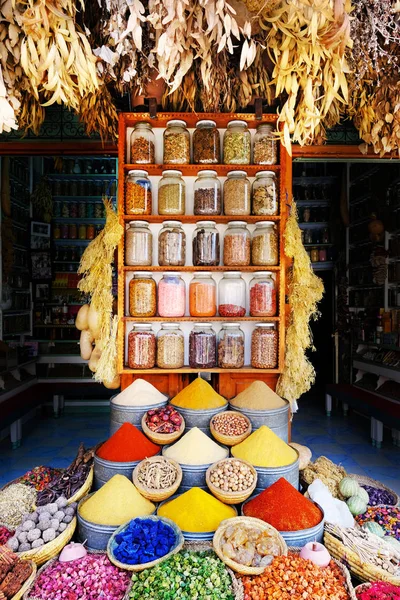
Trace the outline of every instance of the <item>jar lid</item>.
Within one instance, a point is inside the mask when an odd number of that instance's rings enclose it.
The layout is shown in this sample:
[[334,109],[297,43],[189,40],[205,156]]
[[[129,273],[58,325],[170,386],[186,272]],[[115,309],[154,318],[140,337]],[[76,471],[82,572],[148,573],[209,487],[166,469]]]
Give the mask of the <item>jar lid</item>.
[[207,170],[203,170],[199,171],[197,175],[198,177],[203,176],[213,176],[213,177],[217,176],[217,171],[213,170],[211,170],[205,169]]
[[151,272],[147,272],[137,271],[135,273],[134,271],[133,277],[152,277],[152,273]]
[[207,327],[211,328],[212,326],[212,324],[210,323],[201,322],[197,323],[194,323],[194,327],[205,327],[203,328]]
[[146,122],[139,122],[135,124],[134,129],[142,127],[147,127],[151,129],[152,129],[152,127],[150,123]]
[[215,221],[207,220],[201,220],[203,221],[198,221],[196,224],[197,227],[206,227],[208,226],[215,227],[216,223]]
[[172,175],[175,176],[182,176],[182,171],[173,169],[163,170],[162,175],[163,177]]
[[233,120],[229,122],[228,123],[228,127],[233,126],[243,126],[247,127],[247,122],[242,120]]
[[275,177],[275,172],[270,170],[263,170],[265,171],[260,171],[256,173],[256,178],[259,177]]
[[186,128],[187,124],[184,120],[178,120],[180,119],[175,120],[175,119],[167,122],[167,127],[170,126],[182,126]]
[[275,222],[273,221],[266,221],[268,220],[264,221],[256,222],[255,225],[257,227],[265,226],[266,227],[271,227],[275,226]]
[[216,122],[212,120],[208,120],[204,119],[205,120],[200,120],[196,123],[196,127],[200,125],[207,125],[211,126],[216,127]]
[[176,227],[182,227],[182,222],[177,220],[167,220],[169,221],[164,221],[162,225],[164,227],[171,227],[169,226]]
[[132,175],[139,176],[147,177],[148,176],[148,172],[145,170],[130,170],[129,172],[128,170],[128,175]]
[[269,271],[257,271],[259,272],[254,272],[253,275],[254,277],[271,276],[273,275],[273,272]]
[[242,170],[232,170],[234,171],[230,171],[227,173],[227,177],[236,177],[240,176],[243,177],[247,177],[247,172]]
[[132,220],[134,221],[129,221],[129,226],[148,226],[149,224],[149,222],[148,221],[136,220]]
[[212,277],[212,273],[208,271],[201,271],[199,272],[194,274],[193,277],[193,278],[200,277]]
[[239,226],[247,226],[247,222],[246,221],[242,221],[238,220],[239,221],[229,221],[227,224],[228,227]]
[[256,323],[255,327],[269,328],[273,328],[275,327],[275,323],[267,323],[264,322],[260,323]]
[[166,322],[165,323],[161,323],[161,327],[164,328],[180,328],[180,323],[176,323]]
[[228,272],[223,272],[223,277],[241,277],[241,271],[226,271]]
[[134,329],[152,329],[152,324],[146,323],[135,323],[133,326]]
[[257,129],[264,128],[269,128],[267,129],[272,130],[274,129],[274,125],[270,123],[260,123],[257,127]]
[[230,328],[228,327],[235,328],[240,328],[240,323],[234,322],[223,322],[222,324],[222,328]]
[[165,272],[161,275],[164,277],[179,277],[181,276],[181,272]]

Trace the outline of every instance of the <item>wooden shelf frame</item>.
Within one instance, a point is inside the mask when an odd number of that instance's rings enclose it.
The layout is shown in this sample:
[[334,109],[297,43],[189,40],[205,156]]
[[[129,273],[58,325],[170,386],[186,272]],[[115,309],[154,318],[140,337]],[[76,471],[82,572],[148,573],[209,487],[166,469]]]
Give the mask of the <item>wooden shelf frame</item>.
[[[127,130],[139,122],[147,121],[155,128],[165,128],[167,121],[174,119],[184,119],[189,128],[194,128],[200,119],[213,119],[219,129],[225,129],[229,121],[237,119],[246,121],[252,130],[262,123],[276,124],[278,116],[271,114],[262,115],[259,120],[253,114],[191,113],[159,113],[153,120],[148,113],[121,113],[119,119],[118,168],[118,208],[119,220],[125,231],[125,224],[129,221],[142,220],[151,223],[161,223],[166,220],[178,220],[184,224],[207,220],[222,224],[237,220],[253,224],[258,221],[275,221],[279,230],[279,241],[280,255],[279,266],[272,267],[254,266],[244,267],[236,266],[198,267],[190,266],[178,267],[142,266],[136,267],[124,266],[125,232],[118,246],[118,314],[119,318],[118,337],[118,369],[122,377],[122,389],[130,384],[135,376],[163,375],[176,377],[202,372],[223,375],[226,386],[232,385],[225,379],[230,375],[234,378],[243,375],[255,379],[268,379],[274,387],[284,364],[286,317],[288,313],[286,303],[286,272],[288,264],[284,251],[284,233],[292,196],[292,161],[284,148],[280,146],[280,160],[278,165],[160,165],[135,165],[126,163]],[[278,317],[268,318],[243,317],[239,319],[215,317],[203,321],[220,322],[233,321],[276,322],[279,333],[279,345],[278,368],[269,370],[257,369],[247,366],[240,369],[192,369],[186,366],[180,369],[130,369],[125,364],[125,334],[126,324],[136,322],[201,321],[202,319],[191,317],[184,317],[180,319],[156,317],[143,319],[125,316],[126,274],[131,271],[143,271],[158,272],[169,271],[192,272],[201,270],[213,272],[234,271],[252,272],[257,271],[273,271],[277,276],[278,292]],[[249,177],[254,177],[257,171],[270,170],[276,172],[279,189],[280,211],[279,216],[270,217],[246,216],[177,215],[172,216],[154,215],[125,215],[124,181],[127,172],[134,169],[145,170],[152,176],[161,176],[164,169],[176,169],[182,171],[183,177],[196,176],[199,171],[213,169],[221,177],[226,176],[227,172],[234,170],[245,170]]]

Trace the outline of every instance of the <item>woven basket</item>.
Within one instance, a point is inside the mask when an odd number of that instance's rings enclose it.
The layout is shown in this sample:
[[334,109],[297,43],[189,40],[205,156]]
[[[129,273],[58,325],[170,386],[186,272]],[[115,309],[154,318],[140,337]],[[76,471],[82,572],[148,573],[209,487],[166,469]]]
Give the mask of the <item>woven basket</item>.
[[388,572],[370,563],[366,563],[361,560],[357,553],[348,548],[337,538],[326,531],[325,530],[324,539],[324,544],[333,557],[345,565],[355,577],[364,582],[380,580],[389,582],[395,585],[400,585],[400,578],[389,574]]
[[245,419],[248,424],[248,428],[246,432],[241,435],[235,436],[228,436],[217,432],[213,424],[213,417],[210,422],[210,431],[213,437],[219,442],[224,445],[229,446],[233,446],[240,443],[246,439],[250,435],[252,431],[252,425],[250,419],[246,416],[241,413],[234,411],[225,411],[222,415],[237,415]]
[[350,474],[347,476],[357,481],[360,486],[367,485],[376,488],[384,489],[392,495],[395,500],[395,504],[392,506],[396,506],[400,503],[400,498],[396,492],[392,489],[388,487],[384,484],[376,480],[370,478],[366,476],[362,476],[357,474]]
[[74,533],[77,523],[77,518],[74,517],[65,530],[61,533],[53,540],[40,547],[25,552],[17,553],[20,558],[34,561],[39,566],[43,564],[52,558],[58,555],[63,548],[71,539]]
[[143,432],[152,442],[161,445],[171,444],[180,438],[183,433],[185,429],[185,421],[181,414],[182,422],[179,430],[173,433],[169,434],[159,434],[151,430],[146,424],[147,411],[142,418],[141,424]]
[[94,467],[92,464],[89,472],[85,482],[84,483],[81,488],[77,490],[73,496],[68,499],[68,504],[75,502],[79,502],[83,497],[90,493],[91,488],[93,483]]
[[[257,473],[254,467],[248,462],[242,459],[237,459],[230,457],[218,461],[208,468],[206,474],[206,482],[209,489],[214,496],[221,501],[227,504],[238,504],[243,502],[249,498],[255,489],[257,484]],[[215,486],[210,479],[211,471],[220,465],[228,461],[232,461],[234,460],[238,460],[250,467],[254,477],[253,483],[247,490],[238,492],[225,492]]]
[[362,592],[367,591],[372,584],[370,583],[364,583],[355,587],[355,591],[356,595],[357,598],[357,594]]
[[142,519],[149,519],[153,521],[161,521],[170,526],[174,530],[176,537],[176,543],[171,551],[160,558],[147,563],[131,565],[131,564],[121,563],[114,555],[114,551],[116,543],[115,537],[125,529],[126,529],[130,522],[119,527],[110,538],[107,547],[107,554],[110,561],[116,566],[125,570],[137,572],[149,568],[151,568],[163,562],[181,550],[184,544],[184,539],[181,531],[174,522],[167,518],[154,516],[147,516]]
[[[176,468],[178,472],[178,476],[175,482],[171,487],[161,490],[154,490],[146,487],[141,484],[138,480],[138,475],[139,469],[141,465],[144,461],[142,461],[137,465],[133,471],[132,476],[133,483],[140,493],[145,498],[154,502],[161,502],[169,498],[176,493],[181,483],[183,474],[180,465],[175,461],[171,459],[165,459],[173,464]],[[149,461],[153,461],[155,459],[161,457],[152,457],[143,460]]]
[[25,592],[30,588],[34,581],[36,576],[37,568],[36,563],[32,561],[28,561],[30,562],[32,567],[32,571],[30,575],[26,581],[24,583],[20,589],[11,599],[12,600],[21,600]]

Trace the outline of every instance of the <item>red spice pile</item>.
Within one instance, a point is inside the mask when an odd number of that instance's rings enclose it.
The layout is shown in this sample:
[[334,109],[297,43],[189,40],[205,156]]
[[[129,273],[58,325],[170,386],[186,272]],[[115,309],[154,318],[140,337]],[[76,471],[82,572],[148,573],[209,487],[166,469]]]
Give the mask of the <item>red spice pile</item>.
[[109,461],[118,462],[128,462],[139,461],[157,454],[160,449],[160,447],[152,442],[141,432],[137,428],[131,424],[126,422],[98,449],[97,454],[99,457]]
[[300,493],[284,478],[280,479],[247,503],[244,507],[244,515],[258,518],[265,521],[274,527],[279,531],[296,531],[310,528],[319,524],[322,519],[322,512],[315,504],[306,498]]

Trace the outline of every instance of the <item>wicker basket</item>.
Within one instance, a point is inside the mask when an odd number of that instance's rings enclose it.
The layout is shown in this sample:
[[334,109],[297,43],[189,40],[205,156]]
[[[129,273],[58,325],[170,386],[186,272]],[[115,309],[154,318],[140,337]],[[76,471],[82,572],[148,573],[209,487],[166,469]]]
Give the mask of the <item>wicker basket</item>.
[[40,547],[25,552],[17,553],[20,558],[34,561],[38,567],[52,558],[58,555],[63,548],[71,539],[74,533],[77,523],[77,519],[75,516],[65,530],[61,533],[53,540]]
[[159,434],[151,430],[146,424],[147,411],[142,418],[141,424],[143,432],[152,442],[161,445],[171,444],[180,438],[183,433],[185,429],[185,421],[181,414],[182,422],[179,430],[173,433],[169,434]]
[[151,568],[163,562],[181,550],[184,544],[184,539],[181,531],[174,522],[167,518],[154,516],[147,516],[142,519],[149,519],[153,521],[161,521],[170,526],[174,530],[176,537],[176,543],[170,552],[157,559],[147,563],[131,565],[131,564],[121,563],[114,555],[114,551],[116,543],[115,537],[125,529],[126,529],[129,524],[129,522],[119,527],[112,535],[109,540],[107,547],[107,554],[109,559],[113,564],[121,569],[137,572],[146,569]]
[[[237,459],[231,457],[216,462],[207,469],[206,476],[206,482],[209,489],[215,497],[226,504],[238,504],[243,502],[249,498],[255,489],[257,484],[257,473],[254,467],[248,462],[242,459]],[[225,492],[215,486],[210,479],[211,471],[220,465],[228,461],[234,461],[238,460],[248,466],[252,471],[254,478],[253,484],[245,491],[235,492]]]
[[357,598],[357,594],[362,592],[367,591],[372,584],[370,583],[364,583],[355,587],[355,593]]
[[357,481],[360,486],[367,485],[376,488],[384,489],[385,490],[392,495],[395,500],[395,504],[392,506],[398,506],[400,499],[397,493],[392,489],[388,487],[384,484],[376,480],[370,478],[366,476],[362,476],[357,474],[350,474],[347,476]]
[[241,435],[235,436],[228,436],[217,432],[213,424],[213,417],[210,422],[210,431],[213,437],[219,442],[224,445],[229,446],[233,446],[240,443],[246,439],[250,435],[252,431],[252,425],[250,419],[246,416],[241,413],[234,411],[226,411],[222,414],[227,415],[237,415],[245,419],[248,424],[248,428],[246,432]]
[[160,459],[160,456],[156,457],[152,457],[145,459],[138,464],[133,471],[132,476],[133,483],[143,497],[153,502],[161,502],[169,498],[176,493],[181,483],[183,474],[180,465],[172,459],[163,457],[174,465],[179,473],[173,486],[162,490],[154,490],[142,485],[138,479],[138,473],[140,467],[144,461],[148,461],[153,462],[156,458]]
[[28,561],[30,562],[32,567],[32,571],[30,575],[26,581],[24,583],[20,589],[11,599],[12,600],[21,600],[25,592],[30,588],[34,581],[36,576],[37,568],[36,563],[32,561]]
[[81,488],[77,490],[73,496],[68,499],[68,504],[75,502],[79,502],[82,498],[89,494],[93,483],[94,467],[92,464],[89,472],[85,482],[84,483]]
[[266,567],[253,567],[240,564],[225,556],[222,552],[220,546],[221,539],[227,527],[241,524],[256,527],[262,531],[264,531],[275,538],[280,548],[280,555],[287,555],[288,548],[284,540],[277,530],[267,523],[259,519],[251,517],[235,517],[237,518],[228,519],[223,521],[215,532],[213,540],[213,547],[215,552],[224,563],[234,571],[244,575],[258,575],[262,573]]
[[326,531],[325,530],[324,539],[324,544],[334,558],[346,565],[352,574],[360,580],[366,582],[380,580],[389,582],[395,585],[400,585],[400,578],[390,574],[386,571],[370,563],[366,563],[361,560],[357,553],[348,548],[337,538]]

